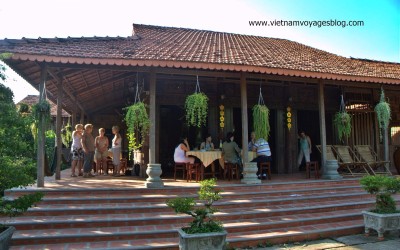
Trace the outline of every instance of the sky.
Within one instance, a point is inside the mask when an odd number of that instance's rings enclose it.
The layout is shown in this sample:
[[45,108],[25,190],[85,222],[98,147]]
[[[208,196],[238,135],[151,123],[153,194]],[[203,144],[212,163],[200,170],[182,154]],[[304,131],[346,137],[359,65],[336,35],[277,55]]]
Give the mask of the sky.
[[[110,1],[94,0],[1,0],[0,7],[0,39],[8,38],[21,39],[22,37],[31,38],[111,36],[131,36],[133,23],[142,24],[191,28],[286,39],[298,42],[342,56],[368,59],[400,63],[400,0],[260,0],[204,0],[200,1],[166,0],[116,0]],[[5,72],[10,76],[5,84],[13,90],[15,97],[13,101],[17,102],[29,94],[37,94],[36,90],[9,69]],[[321,26],[323,21],[332,24],[344,22],[361,21],[363,25],[355,26]],[[248,21],[268,21],[270,26],[251,26]],[[291,21],[302,21],[304,26],[289,26]]]

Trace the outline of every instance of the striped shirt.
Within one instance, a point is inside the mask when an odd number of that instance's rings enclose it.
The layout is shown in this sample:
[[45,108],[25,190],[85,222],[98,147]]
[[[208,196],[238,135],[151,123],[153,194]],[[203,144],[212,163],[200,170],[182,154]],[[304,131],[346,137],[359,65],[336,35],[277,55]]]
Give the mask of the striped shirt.
[[271,151],[269,145],[269,144],[265,139],[261,138],[257,140],[254,145],[254,149],[255,147],[257,151],[257,156],[262,155],[267,156],[271,156]]

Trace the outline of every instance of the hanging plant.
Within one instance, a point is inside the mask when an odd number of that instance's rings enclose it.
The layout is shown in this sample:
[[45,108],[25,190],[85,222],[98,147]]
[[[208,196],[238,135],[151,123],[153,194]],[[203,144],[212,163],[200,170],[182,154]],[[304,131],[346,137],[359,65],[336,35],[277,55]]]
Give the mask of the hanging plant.
[[268,141],[270,131],[269,116],[269,111],[268,107],[264,104],[264,102],[261,91],[261,87],[260,86],[260,91],[258,104],[254,106],[252,110],[253,112],[253,129],[256,135],[257,139],[262,138]]
[[334,117],[334,125],[337,129],[339,141],[342,141],[343,138],[347,138],[346,139],[350,136],[352,128],[351,122],[351,118],[350,114],[347,113],[344,102],[343,95],[341,95],[341,101],[340,108],[339,112],[336,113]]
[[62,142],[67,148],[69,147],[71,142],[72,142],[72,127],[69,120],[65,126],[61,131],[61,134]]
[[340,111],[336,113],[334,119],[334,123],[337,129],[339,140],[341,141],[343,137],[347,138],[350,136],[352,128],[351,123],[351,116],[345,111]]
[[126,108],[125,123],[126,121],[127,129],[128,145],[129,151],[140,149],[142,146],[146,137],[148,134],[150,126],[150,120],[147,113],[145,104],[140,101]]
[[[375,107],[375,111],[377,115],[378,123],[380,130],[388,128],[389,122],[391,118],[391,111],[389,103],[386,102],[383,87],[381,90],[380,101]],[[381,131],[381,135],[382,137],[382,133]]]
[[185,103],[186,119],[188,126],[192,126],[199,127],[200,129],[201,126],[206,125],[208,110],[208,98],[204,93],[200,91],[200,85],[199,87],[198,76],[197,78],[197,83],[195,93],[191,95],[187,96]]
[[34,120],[35,124],[36,122],[36,127],[39,127],[37,126],[41,117],[44,117],[45,124],[44,125],[46,128],[49,124],[50,126],[51,119],[50,108],[51,110],[50,103],[46,100],[42,100],[32,106],[32,113]]

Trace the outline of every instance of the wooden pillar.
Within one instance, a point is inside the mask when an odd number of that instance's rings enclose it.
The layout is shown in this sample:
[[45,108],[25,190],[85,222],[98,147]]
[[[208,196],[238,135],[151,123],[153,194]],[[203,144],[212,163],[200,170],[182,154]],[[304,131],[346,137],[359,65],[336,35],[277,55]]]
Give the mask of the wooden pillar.
[[242,124],[242,151],[243,155],[242,156],[243,162],[248,162],[248,122],[247,101],[247,86],[246,81],[245,74],[242,72],[240,76],[240,80],[241,100],[241,104]]
[[72,116],[71,120],[72,118],[71,125],[72,129],[74,130],[75,125],[77,124],[77,120],[76,117],[77,119],[76,113],[77,115],[77,106],[78,105],[74,104],[74,110],[72,112]]
[[318,87],[318,93],[319,91],[318,98],[319,112],[320,132],[321,152],[321,167],[322,171],[324,171],[326,160],[326,133],[325,114],[324,93],[324,88],[322,80],[319,80]]
[[56,127],[56,137],[57,153],[56,158],[56,170],[55,179],[60,181],[61,177],[60,173],[61,171],[62,148],[61,130],[62,122],[62,102],[63,94],[62,79],[60,78],[58,79],[57,88],[57,106]]
[[[45,123],[44,116],[40,114],[38,128],[37,144],[38,142],[37,149],[37,186],[40,187],[44,187],[44,178],[45,156],[45,129],[44,127]],[[44,101],[46,97],[45,91],[45,83],[47,79],[47,65],[43,65],[41,69],[41,76],[39,86],[39,102]]]
[[80,124],[84,125],[84,118],[85,114],[83,109],[79,110],[81,111],[80,122]]
[[150,120],[149,141],[149,164],[155,164],[156,162],[156,74],[152,71],[150,74],[149,93],[150,91],[150,106],[149,104],[150,114],[149,116]]

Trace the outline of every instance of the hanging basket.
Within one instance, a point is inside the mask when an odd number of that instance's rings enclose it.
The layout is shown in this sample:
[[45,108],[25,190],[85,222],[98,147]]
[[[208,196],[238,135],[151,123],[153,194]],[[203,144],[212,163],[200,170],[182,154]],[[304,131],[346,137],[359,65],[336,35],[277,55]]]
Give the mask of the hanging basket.
[[389,103],[385,101],[385,96],[383,88],[381,90],[380,101],[375,107],[375,109],[374,109],[377,115],[378,124],[380,129],[384,129],[388,128],[391,117],[391,111]]
[[343,141],[341,140],[345,138],[347,139],[350,136],[352,128],[351,121],[351,117],[349,113],[347,113],[345,106],[343,95],[341,97],[341,103],[339,112],[336,113],[334,117],[334,124],[337,129],[337,130],[339,141]]
[[269,114],[270,112],[268,108],[264,103],[264,102],[261,91],[261,87],[260,86],[260,91],[258,104],[254,106],[252,110],[253,112],[253,129],[256,135],[257,139],[262,138],[268,141],[270,130],[269,118]]
[[185,105],[186,119],[188,126],[200,127],[206,125],[208,112],[208,98],[204,93],[200,91],[200,85],[199,87],[198,76],[197,78],[197,83],[195,93],[188,96],[187,97],[185,101]]
[[147,113],[146,107],[144,103],[140,101],[126,108],[125,120],[127,127],[127,134],[129,143],[128,147],[130,151],[135,150],[141,148],[149,131],[150,125],[150,120]]

